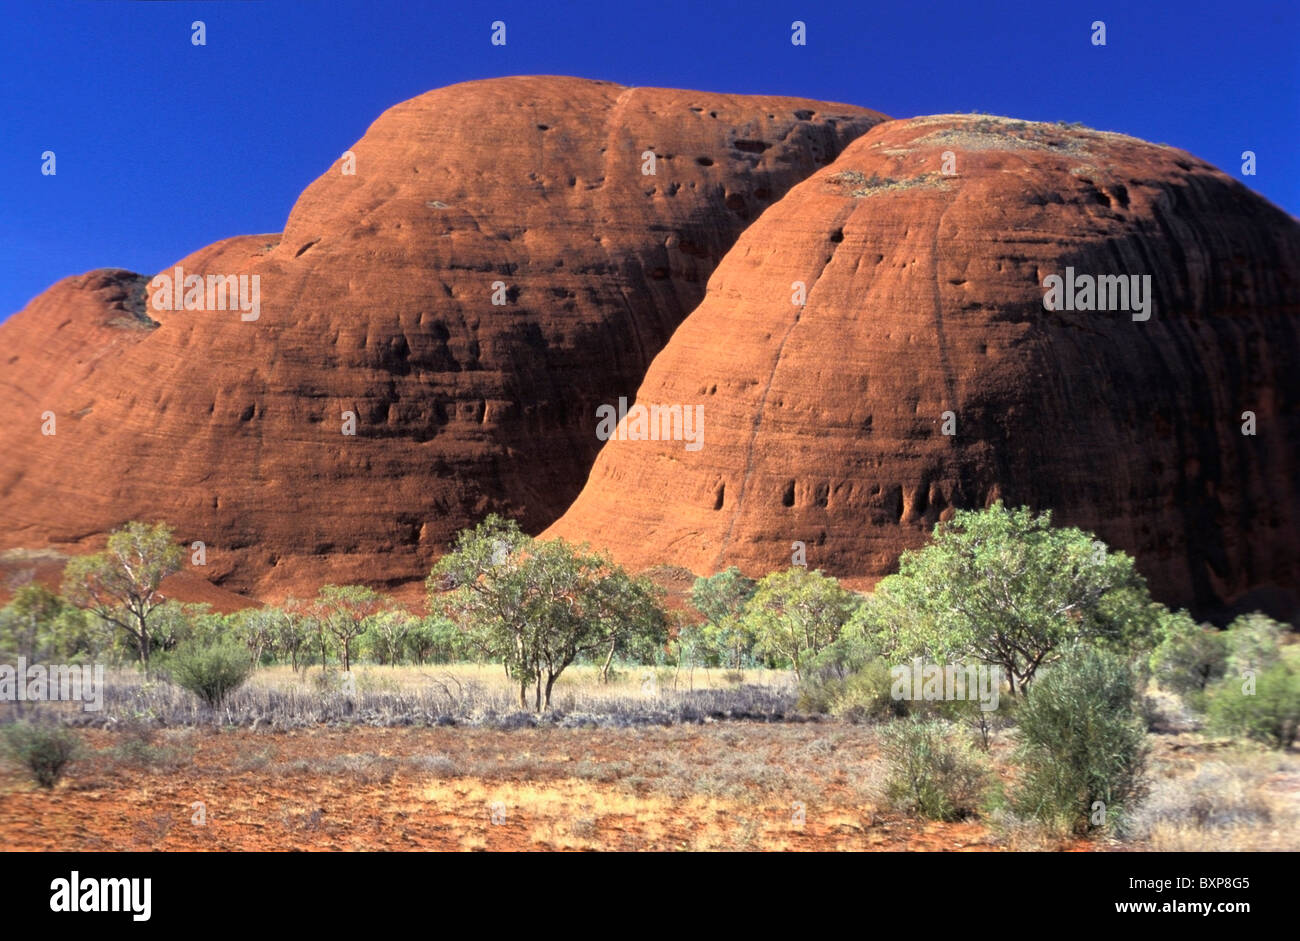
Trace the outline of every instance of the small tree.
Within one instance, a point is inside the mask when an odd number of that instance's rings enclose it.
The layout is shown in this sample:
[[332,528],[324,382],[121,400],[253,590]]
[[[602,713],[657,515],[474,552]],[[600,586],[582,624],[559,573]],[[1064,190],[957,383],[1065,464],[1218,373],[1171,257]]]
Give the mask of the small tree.
[[316,602],[317,609],[324,625],[337,642],[343,658],[343,670],[349,672],[352,655],[352,644],[366,629],[367,619],[379,613],[385,605],[384,597],[368,587],[357,585],[344,586],[328,585],[321,589]]
[[978,808],[987,785],[988,776],[985,764],[968,745],[957,737],[947,722],[907,717],[890,722],[882,731],[882,744],[888,768],[885,786],[888,797],[900,809],[913,812],[927,819],[951,821],[970,815]]
[[[306,612],[309,606],[289,596],[278,610],[274,639],[277,656],[281,657],[288,656],[294,673],[299,671],[299,658],[307,648],[317,629],[317,622]],[[322,668],[324,668],[324,647],[322,643]]]
[[368,620],[367,634],[370,649],[375,660],[382,665],[396,665],[404,659],[410,633],[417,625],[419,620],[409,613],[402,610],[381,611]]
[[604,571],[585,586],[590,594],[584,605],[584,614],[594,622],[594,629],[605,636],[606,653],[601,666],[601,683],[607,683],[609,670],[616,652],[628,658],[651,660],[657,649],[662,648],[668,637],[668,618],[662,606],[662,592],[647,576],[632,577],[603,559],[593,560],[598,571],[603,567]]
[[799,679],[807,661],[836,640],[844,626],[861,602],[860,596],[840,586],[837,580],[801,566],[792,566],[789,570],[769,574],[758,583],[756,592],[746,607],[743,621],[745,628],[755,639],[755,646],[758,651],[789,660]]
[[150,618],[155,609],[166,600],[158,590],[163,579],[179,570],[182,557],[181,548],[173,542],[171,529],[162,523],[151,526],[138,522],[132,522],[109,535],[106,551],[70,560],[64,571],[63,593],[74,603],[91,611],[103,621],[124,632],[138,647],[141,665],[147,673],[150,653]]
[[457,625],[444,616],[436,614],[414,619],[406,635],[406,644],[410,654],[417,664],[422,665],[427,662],[450,663],[469,657],[472,651],[467,638]]
[[1300,735],[1300,668],[1285,660],[1280,660],[1265,669],[1243,679],[1241,675],[1228,674],[1212,691],[1209,709],[1211,726],[1224,734],[1244,736],[1276,749],[1287,749]]
[[877,636],[883,650],[896,657],[925,656],[956,663],[970,657],[1002,667],[1013,695],[1023,691],[1040,668],[1054,660],[1067,642],[1086,638],[1095,644],[1122,648],[1147,644],[1166,609],[1152,601],[1131,557],[1111,550],[1090,534],[1074,528],[1053,528],[1049,511],[1036,517],[1027,507],[1009,511],[999,502],[985,511],[958,511],[950,522],[937,524],[930,546],[901,554],[899,573],[881,580],[863,611],[864,628]]
[[712,576],[698,578],[693,585],[691,599],[694,606],[705,618],[706,629],[702,633],[728,660],[732,669],[740,669],[745,655],[753,641],[744,624],[744,610],[757,589],[757,583],[743,574],[734,566]]
[[31,583],[18,588],[10,602],[0,613],[0,648],[33,661],[40,659],[42,652],[52,647],[55,642],[55,626],[67,606],[63,599],[40,583]]
[[273,649],[280,632],[280,625],[283,618],[282,612],[272,607],[259,607],[241,610],[230,617],[229,621],[232,635],[248,652],[250,667],[255,667],[261,660],[265,651]]
[[1280,658],[1280,640],[1287,627],[1261,613],[1256,612],[1237,617],[1229,626],[1226,636],[1228,651],[1226,673],[1239,677],[1248,671],[1258,673],[1276,664]]
[[473,642],[488,655],[503,662],[508,675],[518,684],[518,702],[525,709],[530,685],[534,688],[534,708],[539,712],[549,707],[555,679],[580,655],[591,656],[621,642],[630,644],[638,631],[656,630],[664,622],[648,589],[602,555],[560,540],[536,541],[523,534],[517,524],[494,515],[473,529],[460,532],[452,552],[440,559],[429,576],[430,609],[441,608],[466,629]]

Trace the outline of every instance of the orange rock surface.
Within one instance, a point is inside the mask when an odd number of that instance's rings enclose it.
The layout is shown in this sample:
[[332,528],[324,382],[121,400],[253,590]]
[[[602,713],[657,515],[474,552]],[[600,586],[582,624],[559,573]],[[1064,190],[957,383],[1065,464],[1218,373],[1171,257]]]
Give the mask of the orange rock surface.
[[[653,362],[635,398],[641,404],[704,406],[703,446],[692,452],[679,440],[610,440],[574,506],[544,535],[589,540],[635,566],[669,562],[707,573],[734,564],[755,575],[790,565],[794,541],[805,542],[808,566],[869,582],[894,570],[901,551],[923,545],[938,519],[997,500],[1052,510],[1058,523],[1082,526],[1133,555],[1159,598],[1203,612],[1256,605],[1294,616],[1300,565],[1300,224],[1239,183],[1185,152],[1110,133],[985,117],[948,115],[884,123],[850,145],[837,161],[798,186],[745,232],[709,281],[707,295]],[[1092,275],[1150,275],[1153,304],[1147,321],[1127,311],[1045,310],[1044,280],[1069,268]],[[1243,412],[1256,415],[1256,435],[1243,435]],[[793,304],[794,282],[806,284],[806,304]]]
[[[390,109],[298,199],[281,236],[244,236],[216,243],[178,262],[185,275],[257,275],[261,315],[245,322],[238,310],[171,310],[141,307],[140,280],[124,272],[96,272],[57,284],[0,327],[7,362],[0,376],[0,402],[9,418],[0,431],[0,547],[95,549],[111,528],[131,519],[167,520],[186,543],[202,539],[208,546],[207,576],[228,588],[273,596],[338,580],[394,585],[422,578],[456,531],[494,510],[517,517],[534,532],[554,520],[577,494],[599,447],[587,420],[597,403],[634,391],[651,359],[703,294],[707,278],[747,223],[884,116],[861,108],[799,99],[626,87],[574,78],[516,77],[467,83],[430,92]],[[57,435],[40,434],[40,414],[57,413]],[[355,435],[343,435],[345,413],[355,414]]]

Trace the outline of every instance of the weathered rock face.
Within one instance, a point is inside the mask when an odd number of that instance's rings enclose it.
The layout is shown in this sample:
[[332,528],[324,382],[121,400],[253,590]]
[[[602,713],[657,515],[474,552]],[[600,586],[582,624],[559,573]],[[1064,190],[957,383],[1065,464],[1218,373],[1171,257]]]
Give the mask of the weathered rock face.
[[118,269],[100,269],[84,275],[66,278],[49,288],[0,327],[3,344],[0,362],[0,401],[7,409],[10,427],[24,416],[38,415],[52,398],[88,382],[97,371],[112,366],[125,349],[139,342],[158,324],[146,314],[146,276]]
[[[0,433],[0,545],[93,547],[106,531],[132,518],[169,520],[183,539],[207,542],[209,575],[228,587],[269,593],[314,589],[325,580],[391,582],[421,578],[457,531],[495,509],[539,530],[558,516],[579,491],[599,446],[588,421],[597,403],[631,392],[673,329],[702,298],[708,275],[750,220],[884,117],[856,107],[803,100],[628,88],[578,78],[499,78],[432,91],[385,112],[348,154],[301,195],[281,236],[249,236],[219,242],[177,263],[185,274],[258,276],[259,317],[245,321],[239,310],[156,310],[146,311],[160,326],[107,350],[102,333],[87,334],[88,357],[103,354],[91,375],[68,378],[51,352],[41,373],[5,367],[6,403],[21,403]],[[39,348],[67,315],[60,285],[0,328],[4,347]],[[40,437],[37,416],[47,408],[59,414],[58,436]],[[355,414],[355,435],[343,435],[345,413]]]
[[[1236,602],[1294,614],[1300,566],[1300,224],[1232,179],[1183,152],[1112,134],[991,118],[940,116],[882,124],[847,148],[835,163],[804,182],[746,231],[710,280],[707,295],[651,365],[636,402],[704,406],[703,446],[692,452],[682,442],[610,440],[575,505],[544,535],[589,540],[634,566],[671,561],[707,573],[734,563],[755,574],[790,565],[793,541],[805,541],[809,566],[870,581],[894,570],[900,551],[923,544],[937,519],[996,500],[1053,510],[1057,522],[1087,528],[1134,555],[1157,596],[1210,614]],[[1152,307],[1145,322],[1127,311],[1044,310],[1045,278],[1067,270],[1090,275],[1150,275]],[[792,283],[807,284],[806,305],[792,304]],[[1243,436],[1243,411],[1255,414],[1256,435]],[[956,175],[943,175],[945,152],[951,152]]]

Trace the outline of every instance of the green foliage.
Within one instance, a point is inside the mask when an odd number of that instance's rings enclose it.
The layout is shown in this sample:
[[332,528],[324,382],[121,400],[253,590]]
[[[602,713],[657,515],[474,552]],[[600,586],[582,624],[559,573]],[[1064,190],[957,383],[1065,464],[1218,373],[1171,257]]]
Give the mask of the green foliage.
[[1040,667],[1055,660],[1064,643],[1085,638],[1097,645],[1126,649],[1149,644],[1166,611],[1150,599],[1145,583],[1126,554],[1110,551],[1090,534],[1074,528],[1052,528],[1049,512],[1036,516],[1027,508],[1009,510],[999,502],[985,511],[958,511],[950,522],[937,524],[930,546],[901,555],[899,573],[882,580],[854,623],[854,628],[875,635],[891,660],[901,661],[917,655],[936,662],[958,662],[972,657],[1003,668],[1014,693],[1023,691]]
[[229,642],[208,646],[199,646],[183,649],[169,659],[168,666],[173,682],[196,695],[208,705],[217,708],[228,694],[239,688],[253,671],[245,648]]
[[698,627],[697,655],[708,660],[710,665],[727,665],[734,669],[739,669],[746,665],[753,640],[743,621],[745,609],[756,590],[756,582],[743,574],[734,566],[712,576],[698,578],[693,585],[691,599],[694,606],[704,616],[705,622]]
[[830,711],[833,715],[853,721],[879,720],[906,716],[909,712],[909,702],[892,697],[893,681],[889,666],[883,660],[874,660],[847,677],[839,694],[832,702]]
[[366,630],[369,619],[379,614],[386,606],[386,598],[368,587],[359,585],[340,586],[336,585],[327,585],[321,588],[315,603],[316,615],[321,626],[332,636],[343,659],[343,672],[349,672],[355,642]]
[[151,616],[165,600],[158,590],[162,579],[179,570],[182,558],[181,548],[173,542],[172,530],[161,522],[151,527],[139,522],[132,522],[109,535],[106,551],[71,559],[65,568],[63,576],[63,594],[73,603],[92,612],[103,621],[123,632],[137,645],[141,664],[147,670],[149,661]]
[[18,588],[10,602],[0,612],[0,651],[26,657],[30,661],[42,660],[52,646],[54,625],[67,604],[57,595],[39,583],[31,583]]
[[895,806],[928,819],[952,821],[970,815],[980,806],[988,783],[984,763],[947,723],[940,720],[909,718],[889,723],[882,730],[883,749],[888,765],[886,793]]
[[1288,627],[1275,621],[1260,612],[1238,616],[1229,626],[1227,633],[1228,654],[1227,663],[1227,675],[1240,677],[1249,670],[1257,674],[1275,665],[1280,657],[1280,639]]
[[[1017,716],[1021,740],[1018,756],[1024,768],[1021,786],[1013,801],[1017,812],[1081,833],[1118,818],[1144,795],[1143,779],[1147,750],[1144,725],[1137,712],[1137,682],[1125,661],[1115,654],[1074,645],[1029,690]],[[1101,823],[1094,822],[1098,800],[1103,803]]]
[[1223,734],[1246,737],[1276,749],[1285,749],[1295,742],[1300,728],[1300,668],[1286,660],[1279,660],[1252,677],[1228,676],[1212,690],[1209,711],[1211,726]]
[[282,630],[281,625],[286,616],[283,611],[272,606],[246,608],[226,617],[224,626],[228,637],[241,645],[247,650],[250,663],[255,666],[274,651]]
[[440,559],[429,576],[430,609],[442,609],[465,629],[473,643],[491,657],[504,663],[510,676],[519,684],[519,704],[525,706],[528,685],[535,686],[534,709],[549,708],[552,686],[563,670],[581,655],[604,654],[606,666],[620,647],[629,650],[662,646],[667,634],[667,620],[654,587],[648,580],[632,578],[605,556],[561,540],[535,541],[521,532],[515,522],[492,515],[477,527],[460,532],[452,552]]
[[786,571],[770,573],[759,582],[755,593],[745,609],[742,625],[754,637],[756,651],[792,665],[798,678],[802,679],[803,669],[824,649],[834,642],[862,600],[859,595],[841,587],[836,579],[802,566],[793,566]]
[[[190,604],[169,600],[156,607],[149,620],[150,651],[154,653],[174,651],[183,645],[205,646],[225,640],[232,632],[231,620],[224,615],[212,611],[207,603]],[[139,657],[139,645],[135,637],[126,634],[122,639],[124,648],[133,657]]]
[[1198,625],[1182,611],[1172,620],[1164,634],[1164,638],[1152,653],[1149,662],[1152,674],[1161,687],[1184,697],[1193,705],[1199,705],[1203,692],[1211,685],[1223,677],[1227,668],[1228,648],[1226,635],[1213,627]]
[[17,762],[27,768],[37,783],[44,788],[52,789],[69,764],[80,756],[84,751],[80,738],[72,731],[58,726],[34,724],[22,721],[3,727],[3,739],[6,753]]
[[287,657],[294,672],[298,671],[300,658],[305,658],[317,629],[317,623],[307,612],[308,605],[290,596],[277,610],[278,616],[275,620],[273,639],[273,648],[277,656],[282,660]]
[[481,657],[483,653],[475,647],[465,632],[452,621],[444,616],[435,614],[417,619],[408,632],[406,640],[409,655],[417,664],[432,663],[442,664],[474,659]]
[[854,721],[864,721],[908,715],[908,702],[891,697],[892,681],[889,669],[869,640],[860,634],[846,629],[837,640],[811,659],[800,680],[798,704],[800,709],[821,713],[828,713]]
[[403,662],[407,654],[409,635],[420,620],[408,612],[397,609],[381,612],[368,618],[362,640],[363,649],[367,650],[374,661],[382,665],[394,665]]

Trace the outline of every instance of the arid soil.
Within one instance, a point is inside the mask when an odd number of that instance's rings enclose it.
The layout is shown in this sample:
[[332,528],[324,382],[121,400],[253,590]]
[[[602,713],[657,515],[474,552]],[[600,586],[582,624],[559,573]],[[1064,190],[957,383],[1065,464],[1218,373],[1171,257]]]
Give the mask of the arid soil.
[[[877,793],[882,766],[870,731],[847,726],[733,724],[636,730],[324,729],[293,733],[205,730],[155,731],[149,740],[137,733],[87,732],[86,741],[93,752],[52,792],[41,791],[11,766],[0,772],[0,841],[10,850],[691,850],[698,849],[967,851],[1005,848],[982,822],[929,823],[882,810]],[[204,804],[204,825],[193,822],[198,800]]]

